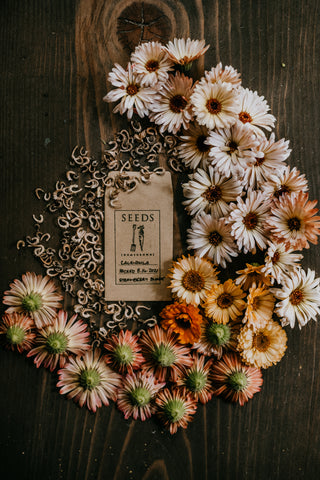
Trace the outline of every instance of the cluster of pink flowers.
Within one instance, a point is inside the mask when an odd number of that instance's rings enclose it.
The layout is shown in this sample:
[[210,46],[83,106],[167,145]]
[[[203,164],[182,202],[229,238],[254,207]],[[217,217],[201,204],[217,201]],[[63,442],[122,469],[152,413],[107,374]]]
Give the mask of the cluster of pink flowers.
[[[26,308],[25,296],[20,296],[20,302],[17,301],[17,284],[27,288],[31,279],[41,281],[43,286],[54,288],[49,278],[27,273],[22,282],[17,280],[11,284],[11,289],[5,293],[3,302],[10,306],[2,318],[0,325],[0,337],[9,349],[27,353],[27,357],[34,357],[34,362],[37,367],[43,366],[52,372],[56,370],[59,377],[58,386],[62,394],[94,412],[103,405],[108,406],[111,399],[115,401],[118,407],[123,413],[126,419],[130,418],[146,420],[156,413],[170,433],[175,433],[179,427],[185,428],[197,410],[197,402],[206,403],[215,395],[221,394],[242,405],[258,391],[262,383],[262,378],[260,369],[243,365],[236,354],[231,353],[215,364],[201,353],[201,345],[192,347],[179,341],[179,335],[171,329],[162,328],[158,325],[139,336],[135,335],[129,330],[123,330],[106,338],[99,349],[93,347],[87,325],[74,314],[69,320],[67,314],[63,309],[58,310],[49,318],[43,318],[42,326],[36,326],[30,313],[38,313],[44,305],[42,293],[40,289],[32,293],[38,295],[38,306],[33,305],[33,312]],[[163,320],[168,316],[169,306],[163,312]],[[16,300],[13,307],[12,300],[14,296]],[[61,297],[56,292],[57,300]],[[188,307],[184,312],[188,314]]]

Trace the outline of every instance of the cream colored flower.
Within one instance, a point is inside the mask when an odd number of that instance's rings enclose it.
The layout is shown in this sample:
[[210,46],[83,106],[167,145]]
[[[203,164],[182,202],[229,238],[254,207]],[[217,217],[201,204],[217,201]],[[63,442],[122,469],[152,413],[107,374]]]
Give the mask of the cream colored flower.
[[285,244],[274,244],[269,241],[269,247],[266,253],[265,260],[265,264],[261,271],[270,276],[272,285],[276,280],[280,285],[284,278],[289,273],[298,269],[300,265],[298,262],[303,258],[303,255],[295,253],[293,250],[286,250]]
[[233,89],[231,84],[218,82],[217,83],[201,82],[195,85],[194,91],[191,97],[191,102],[193,106],[193,110],[197,120],[200,125],[206,125],[209,129],[222,128],[227,128],[234,124],[240,111],[240,108],[238,100],[238,95]]
[[174,296],[180,301],[184,301],[188,304],[199,305],[206,297],[213,284],[219,283],[218,282],[216,270],[210,261],[194,256],[185,257],[183,256],[174,263],[168,278],[171,278],[171,282],[170,287]]
[[173,63],[163,49],[161,43],[157,42],[148,42],[137,46],[131,56],[131,61],[134,67],[134,72],[140,75],[141,85],[154,87],[162,84],[168,80],[168,73],[173,67]]
[[148,116],[150,103],[155,101],[156,90],[142,86],[138,75],[134,71],[132,65],[129,63],[126,71],[118,64],[116,64],[110,73],[108,79],[116,88],[111,91],[102,99],[107,102],[114,102],[120,100],[113,110],[113,112],[123,114],[127,111],[127,118],[131,119],[135,111],[140,117]]
[[240,316],[246,305],[245,301],[243,299],[245,295],[241,288],[236,285],[233,281],[230,279],[222,284],[217,285],[213,285],[205,300],[204,305],[205,313],[208,318],[212,319],[217,323],[227,324],[230,319],[233,320]]
[[208,155],[211,157],[211,164],[221,173],[227,176],[233,176],[237,175],[241,177],[248,168],[250,164],[254,161],[254,154],[252,149],[258,146],[258,140],[248,125],[244,125],[239,121],[230,128],[224,129],[219,129],[215,131],[211,131],[207,142],[211,148]]
[[256,247],[262,250],[266,248],[268,235],[267,231],[264,227],[265,222],[269,214],[269,203],[260,191],[253,191],[249,190],[247,193],[247,198],[243,201],[239,196],[237,203],[232,210],[227,221],[231,224],[232,234],[235,238],[237,242],[239,250],[243,249],[244,253],[250,252],[254,254],[256,253]]
[[215,171],[213,167],[209,166],[207,172],[201,169],[196,170],[193,174],[189,176],[190,179],[188,183],[182,184],[183,189],[183,193],[186,199],[183,204],[190,215],[196,215],[202,212],[210,213],[216,218],[226,216],[230,211],[229,203],[236,200],[242,192],[242,187],[239,181],[233,177],[229,178]]
[[261,188],[265,195],[269,197],[275,201],[284,196],[289,195],[292,193],[307,192],[308,190],[308,183],[306,179],[304,173],[300,175],[300,171],[295,167],[291,169],[288,165],[284,170],[282,170],[275,172],[269,177],[267,182],[261,184]]
[[192,40],[188,37],[186,41],[184,38],[177,39],[178,38],[174,38],[173,42],[169,41],[166,47],[163,47],[163,49],[169,56],[172,61],[176,64],[182,65],[186,66],[204,54],[208,49],[210,45],[205,46],[205,40]]
[[205,71],[205,78],[207,82],[214,83],[219,82],[224,82],[229,83],[233,85],[233,87],[239,87],[241,84],[240,72],[239,74],[236,69],[231,66],[227,66],[223,67],[221,62],[215,66],[217,67],[212,67],[210,71]]
[[182,126],[186,130],[193,116],[190,98],[192,91],[192,79],[178,72],[174,75],[170,75],[168,80],[162,87],[158,95],[157,100],[150,105],[150,119],[158,125],[160,125],[160,132],[162,133],[167,130],[175,135]]
[[267,103],[263,96],[258,96],[257,92],[254,92],[248,89],[240,88],[239,92],[240,110],[238,114],[239,120],[243,123],[248,123],[256,134],[259,136],[264,135],[261,129],[265,129],[269,131],[273,128],[276,120],[274,116],[269,113],[270,108]]
[[254,367],[265,369],[279,362],[285,354],[286,348],[287,336],[285,332],[277,322],[270,320],[264,327],[254,330],[250,325],[246,325],[242,328],[238,337],[238,347],[242,360],[247,364]]
[[210,161],[209,157],[210,145],[207,144],[208,135],[209,135],[207,128],[199,125],[195,123],[196,124],[190,124],[189,128],[184,134],[179,137],[182,143],[178,145],[179,156],[185,165],[190,168],[194,170],[200,166],[203,170],[209,165]]
[[309,269],[306,273],[302,268],[285,276],[282,281],[282,288],[273,288],[272,292],[279,301],[276,305],[275,312],[281,319],[282,326],[290,325],[292,329],[297,321],[300,328],[306,325],[312,319],[316,320],[317,315],[320,313],[320,279],[315,277],[315,272]]
[[211,260],[217,265],[221,265],[224,269],[226,266],[226,261],[231,262],[233,257],[237,257],[238,253],[237,247],[231,235],[230,228],[226,223],[224,219],[216,219],[210,215],[202,213],[192,220],[191,225],[191,229],[188,229],[187,244],[188,242],[188,249],[193,249],[195,254],[196,255],[201,257],[205,256]]

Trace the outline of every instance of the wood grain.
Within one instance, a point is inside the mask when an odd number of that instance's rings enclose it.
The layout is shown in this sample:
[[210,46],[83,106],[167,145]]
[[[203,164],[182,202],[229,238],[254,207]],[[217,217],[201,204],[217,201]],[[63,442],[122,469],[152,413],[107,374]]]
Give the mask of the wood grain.
[[[311,198],[319,198],[320,176],[318,162],[320,113],[319,2],[292,0],[146,0],[143,5],[146,23],[151,22],[155,15],[163,15],[154,28],[138,26],[130,33],[124,18],[141,24],[142,2],[125,0],[27,0],[2,0],[0,7],[1,74],[0,153],[2,169],[0,179],[3,204],[0,252],[1,262],[0,291],[4,291],[11,280],[28,270],[43,272],[29,251],[15,251],[16,241],[30,231],[32,214],[42,211],[32,192],[36,186],[51,188],[65,170],[70,152],[76,143],[84,143],[96,156],[101,154],[100,138],[107,138],[126,121],[112,114],[112,106],[104,103],[102,98],[110,88],[106,78],[114,62],[125,64],[133,43],[142,34],[151,39],[179,36],[204,37],[211,46],[204,60],[194,67],[193,75],[200,77],[204,66],[209,68],[220,60],[242,71],[243,84],[265,96],[277,118],[276,136],[291,139],[291,165],[296,165],[308,176]],[[0,469],[2,478],[33,480],[132,479],[136,480],[221,479],[312,479],[320,477],[320,397],[319,326],[313,322],[299,330],[288,331],[288,352],[279,365],[265,372],[262,392],[243,408],[215,400],[198,409],[195,419],[186,431],[171,437],[155,420],[144,422],[126,421],[114,407],[100,409],[95,416],[59,396],[55,387],[56,377],[41,369],[37,370],[32,363],[21,356],[1,351],[1,420]],[[319,248],[313,247],[305,253],[305,264],[320,273]]]

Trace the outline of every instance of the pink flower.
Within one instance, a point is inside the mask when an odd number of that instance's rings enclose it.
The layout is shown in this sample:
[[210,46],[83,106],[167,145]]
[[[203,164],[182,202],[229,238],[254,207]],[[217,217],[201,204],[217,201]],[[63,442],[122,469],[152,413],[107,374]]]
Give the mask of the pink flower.
[[113,334],[104,345],[105,349],[108,350],[108,354],[104,356],[104,360],[115,370],[122,374],[129,372],[131,374],[140,367],[144,360],[143,356],[140,352],[140,347],[138,343],[138,337],[132,334],[132,332],[128,330],[121,330],[118,336]]
[[49,368],[51,372],[59,365],[60,368],[64,366],[68,358],[71,354],[80,355],[90,348],[88,342],[90,333],[87,330],[87,325],[81,320],[76,321],[77,315],[72,316],[67,322],[67,313],[61,309],[54,319],[52,324],[40,329],[36,341],[37,346],[30,351],[27,356],[30,357],[35,356],[34,362],[38,368],[43,363],[44,367]]
[[31,349],[34,339],[36,335],[32,330],[35,326],[33,320],[25,314],[19,314],[14,312],[11,314],[5,313],[2,318],[2,321],[0,325],[0,335],[6,336],[5,337],[6,348],[13,350],[17,349],[19,353],[26,351]]
[[146,371],[139,371],[138,373],[126,376],[122,386],[119,390],[117,404],[118,407],[124,414],[126,420],[132,415],[135,420],[139,418],[143,421],[150,417],[156,410],[154,399],[159,390],[165,386],[165,382],[157,382],[157,381],[153,374]]
[[109,406],[109,399],[116,400],[117,390],[121,383],[121,377],[107,366],[101,357],[101,353],[99,349],[87,352],[83,357],[70,358],[64,369],[58,370],[59,380],[56,387],[60,387],[60,394],[67,394],[68,399],[72,399],[82,407],[85,405],[90,410],[96,412],[97,408],[103,405]]

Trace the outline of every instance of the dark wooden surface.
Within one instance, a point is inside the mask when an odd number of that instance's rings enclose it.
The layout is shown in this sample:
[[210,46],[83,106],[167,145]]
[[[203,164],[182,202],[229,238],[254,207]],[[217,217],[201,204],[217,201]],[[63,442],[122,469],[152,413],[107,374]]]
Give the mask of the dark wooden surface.
[[[141,21],[141,3],[127,0],[0,0],[1,83],[0,138],[1,172],[1,260],[0,293],[6,289],[9,282],[28,270],[44,273],[29,251],[16,252],[16,240],[31,232],[32,213],[39,213],[39,205],[32,192],[37,185],[50,189],[65,171],[70,152],[76,143],[83,143],[93,152],[99,152],[101,138],[107,138],[121,124],[101,98],[106,92],[106,76],[114,61],[124,63],[128,58],[128,50],[143,34],[146,39],[163,34],[163,41],[174,36],[204,37],[211,45],[204,62],[208,68],[220,61],[232,65],[242,72],[243,84],[267,98],[277,119],[276,135],[290,139],[292,149],[291,162],[307,174],[312,198],[320,198],[319,154],[320,146],[319,131],[320,117],[319,0],[203,0],[145,0],[145,9],[149,9],[151,19],[164,14],[154,28],[145,26],[128,33],[119,16]],[[243,408],[217,400],[199,408],[193,422],[188,429],[171,436],[153,420],[144,423],[124,420],[122,414],[113,407],[101,409],[94,415],[59,396],[55,386],[56,378],[43,369],[38,370],[22,356],[0,351],[1,379],[0,418],[1,425],[0,478],[27,480],[133,479],[137,480],[218,479],[319,479],[320,468],[320,328],[314,321],[301,330],[288,331],[288,351],[281,363],[265,372],[262,392]],[[312,266],[320,274],[319,248],[314,245],[305,255],[305,266]],[[201,75],[201,61],[196,75]]]

